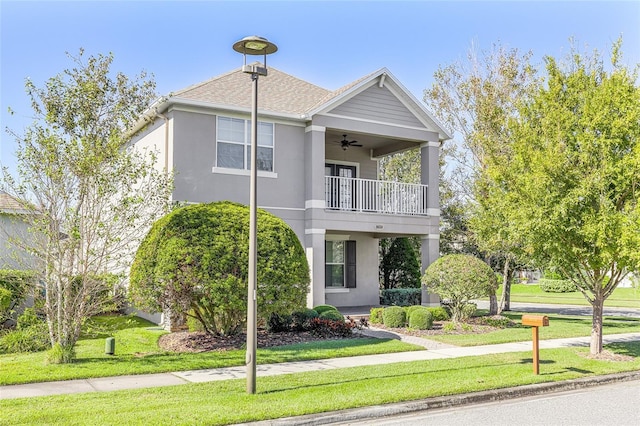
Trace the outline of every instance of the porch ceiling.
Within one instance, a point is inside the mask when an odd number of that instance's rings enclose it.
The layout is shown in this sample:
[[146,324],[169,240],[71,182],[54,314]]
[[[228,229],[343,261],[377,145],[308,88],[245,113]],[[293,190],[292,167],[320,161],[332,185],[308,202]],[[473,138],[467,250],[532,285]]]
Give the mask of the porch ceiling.
[[345,133],[348,140],[356,140],[364,146],[360,147],[351,147],[348,149],[359,149],[368,151],[373,149],[373,157],[380,157],[414,148],[419,148],[421,141],[402,140],[373,134],[360,133],[351,131],[335,129],[326,129],[325,139],[327,144],[335,144],[339,145]]

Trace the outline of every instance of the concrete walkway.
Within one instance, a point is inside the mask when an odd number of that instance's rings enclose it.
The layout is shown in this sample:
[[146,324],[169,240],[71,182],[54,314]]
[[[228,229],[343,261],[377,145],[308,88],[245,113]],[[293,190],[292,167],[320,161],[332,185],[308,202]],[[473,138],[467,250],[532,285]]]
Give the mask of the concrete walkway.
[[[246,378],[246,366],[235,367],[167,373],[62,381],[4,386],[0,386],[0,399],[8,399],[52,395],[91,392],[102,392],[126,389],[144,388]],[[427,347],[432,346],[429,350],[309,361],[258,365],[257,372],[258,377],[344,368],[416,361],[513,352],[524,352],[533,350],[531,341],[469,347],[455,347],[434,342],[411,336],[400,336],[401,340]],[[539,341],[542,349],[589,345],[589,336]],[[640,332],[604,336],[603,343],[640,341]],[[386,331],[371,329],[365,333],[378,337],[389,337]]]

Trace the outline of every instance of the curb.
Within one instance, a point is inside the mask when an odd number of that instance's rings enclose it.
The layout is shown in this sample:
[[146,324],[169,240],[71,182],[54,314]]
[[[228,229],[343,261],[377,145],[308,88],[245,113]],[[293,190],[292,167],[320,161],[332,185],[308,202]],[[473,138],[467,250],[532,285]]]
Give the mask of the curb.
[[406,414],[422,411],[456,407],[466,405],[500,401],[510,399],[541,395],[556,392],[561,392],[626,381],[640,380],[640,371],[633,371],[607,375],[581,378],[557,382],[543,383],[477,392],[466,394],[437,397],[421,400],[359,408],[325,413],[269,420],[243,424],[257,426],[310,426],[340,423]]

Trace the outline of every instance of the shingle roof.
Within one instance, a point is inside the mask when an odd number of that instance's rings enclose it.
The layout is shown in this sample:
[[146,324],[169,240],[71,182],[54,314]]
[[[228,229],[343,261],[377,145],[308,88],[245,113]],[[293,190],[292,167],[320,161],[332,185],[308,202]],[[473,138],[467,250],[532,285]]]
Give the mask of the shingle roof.
[[[273,67],[269,67],[268,76],[259,79],[259,85],[258,108],[264,111],[289,114],[303,114],[332,92],[280,71]],[[252,86],[250,82],[250,75],[242,72],[241,68],[173,93],[171,97],[245,108],[251,108],[251,96]]]
[[19,211],[25,210],[24,209],[23,205],[17,200],[15,198],[4,192],[0,192],[0,211],[6,212]]

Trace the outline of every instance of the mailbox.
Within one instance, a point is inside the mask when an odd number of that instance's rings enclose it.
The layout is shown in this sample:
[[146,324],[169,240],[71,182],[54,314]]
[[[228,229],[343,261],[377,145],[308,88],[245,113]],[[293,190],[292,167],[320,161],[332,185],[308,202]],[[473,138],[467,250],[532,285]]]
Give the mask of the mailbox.
[[539,315],[522,315],[522,324],[532,327],[533,355],[533,370],[535,375],[539,374],[539,341],[538,328],[542,326],[549,326],[549,320],[547,316]]
[[549,320],[547,316],[537,315],[523,315],[522,318],[522,324],[525,325],[537,327],[544,326],[549,326]]

